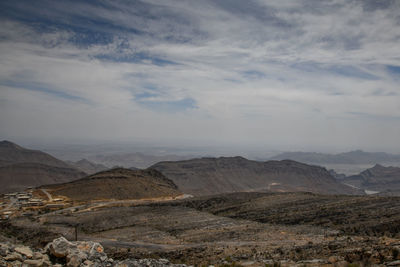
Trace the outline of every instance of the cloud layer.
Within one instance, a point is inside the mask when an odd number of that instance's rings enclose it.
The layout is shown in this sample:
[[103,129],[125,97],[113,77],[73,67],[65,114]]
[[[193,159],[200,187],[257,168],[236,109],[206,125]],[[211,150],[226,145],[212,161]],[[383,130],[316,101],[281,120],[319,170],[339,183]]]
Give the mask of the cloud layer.
[[176,0],[110,1],[44,1],[1,1],[0,6],[0,108],[1,137],[15,139],[31,138],[69,140],[108,140],[169,142],[201,145],[206,144],[258,145],[275,149],[306,149],[310,150],[362,148],[369,150],[385,150],[400,152],[398,140],[400,133],[400,3],[395,1],[351,0],[324,1],[302,0],[292,1],[226,0],[180,1]]

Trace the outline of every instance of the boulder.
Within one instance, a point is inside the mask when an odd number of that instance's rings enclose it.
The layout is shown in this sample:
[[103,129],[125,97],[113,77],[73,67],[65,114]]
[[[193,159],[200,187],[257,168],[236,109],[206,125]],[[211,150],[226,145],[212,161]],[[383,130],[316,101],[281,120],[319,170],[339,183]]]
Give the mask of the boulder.
[[39,252],[34,252],[33,255],[33,259],[42,259],[43,258],[43,254]]
[[43,266],[43,260],[35,260],[30,259],[26,260],[22,263],[25,265],[31,266],[34,267],[38,267]]
[[61,237],[54,240],[50,243],[47,246],[48,252],[52,255],[58,258],[63,258],[67,256],[67,255],[71,253],[71,250],[76,249],[76,245],[73,244],[63,237]]
[[14,248],[14,250],[22,255],[26,256],[27,258],[31,258],[33,257],[33,253],[32,251],[29,247],[25,246],[18,246]]
[[23,259],[22,255],[18,254],[20,253],[12,252],[14,253],[10,253],[10,254],[5,256],[4,259],[4,260],[9,261],[16,261],[14,260],[22,261]]
[[67,258],[67,262],[66,266],[69,267],[79,267],[83,260],[86,260],[86,255],[83,253],[77,253],[73,254],[67,255],[66,260]]
[[90,241],[83,241],[71,242],[63,237],[53,240],[53,242],[49,243],[47,247],[47,251],[52,255],[59,258],[65,258],[66,260],[67,266],[73,267],[77,267],[87,260],[95,262],[95,260],[103,262],[107,261],[108,259],[107,255],[104,253],[104,249],[99,243]]
[[[105,254],[102,246],[98,243],[90,241],[85,241],[71,242],[63,237],[61,237],[54,240],[45,247],[41,252],[37,251],[33,252],[29,247],[23,246],[19,246],[15,247],[0,243],[0,247],[4,249],[4,253],[7,252],[6,257],[0,256],[0,266],[14,266],[37,267],[61,266],[74,267],[110,267],[114,266],[119,267],[176,267],[184,267],[187,265],[179,264],[172,264],[166,259],[128,259],[121,261],[111,259]],[[53,263],[49,260],[54,259]],[[58,263],[65,263],[62,265]]]

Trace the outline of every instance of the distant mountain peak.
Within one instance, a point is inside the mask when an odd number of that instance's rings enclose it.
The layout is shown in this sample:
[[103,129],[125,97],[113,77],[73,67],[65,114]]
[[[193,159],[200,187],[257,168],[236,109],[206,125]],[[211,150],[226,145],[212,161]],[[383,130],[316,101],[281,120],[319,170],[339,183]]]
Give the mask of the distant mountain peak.
[[101,164],[96,163],[92,162],[85,158],[82,159],[76,162],[69,162],[70,165],[76,168],[89,174],[93,174],[98,172],[103,171],[107,169],[107,167]]
[[384,168],[386,168],[382,165],[377,163],[378,164],[376,164],[370,169]]
[[94,164],[88,160],[84,158],[76,162],[78,164]]

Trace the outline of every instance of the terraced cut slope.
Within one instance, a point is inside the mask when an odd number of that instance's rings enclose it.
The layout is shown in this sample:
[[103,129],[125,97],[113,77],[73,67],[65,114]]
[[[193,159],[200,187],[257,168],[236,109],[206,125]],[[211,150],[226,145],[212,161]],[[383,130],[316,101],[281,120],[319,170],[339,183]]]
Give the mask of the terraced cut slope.
[[121,168],[114,169],[98,173],[72,182],[57,185],[47,186],[45,188],[50,190],[53,195],[59,195],[66,196],[72,200],[83,201],[106,199],[140,199],[166,197],[174,197],[182,194],[174,183],[159,172],[155,170],[133,170]]
[[255,191],[264,192],[268,191],[287,192],[303,191],[326,194],[363,194],[362,190],[357,190],[346,185],[340,183],[324,168],[305,164],[289,160],[260,162],[250,160],[240,157],[222,157],[220,158],[205,158],[173,162],[161,162],[154,165],[151,168],[157,169],[170,179],[174,181],[183,192],[199,196],[232,192]]

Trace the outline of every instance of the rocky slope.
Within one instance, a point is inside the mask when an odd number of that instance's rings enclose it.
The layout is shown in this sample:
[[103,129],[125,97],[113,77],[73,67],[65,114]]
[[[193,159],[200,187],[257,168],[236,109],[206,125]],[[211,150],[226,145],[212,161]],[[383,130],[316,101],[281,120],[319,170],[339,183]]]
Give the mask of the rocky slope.
[[326,169],[316,166],[312,166],[290,160],[261,162],[248,160],[241,157],[222,157],[220,158],[205,158],[173,162],[161,162],[154,165],[151,168],[158,170],[173,181],[185,193],[196,195],[207,195],[231,192],[246,191],[306,191],[327,194],[350,194],[361,193],[350,187],[337,182],[329,173]]
[[[399,197],[317,195],[310,193],[252,193],[236,193],[214,196],[206,196],[179,200],[117,206],[106,206],[93,210],[78,204],[75,208],[56,212],[44,212],[31,217],[19,216],[0,223],[0,235],[7,236],[32,247],[42,247],[61,235],[71,240],[75,239],[75,229],[78,229],[78,239],[101,243],[109,258],[127,263],[132,257],[146,262],[150,258],[166,258],[172,262],[201,266],[278,266],[398,266],[400,258],[400,235],[399,230],[400,206]],[[84,252],[82,263],[94,260]],[[88,248],[93,247],[90,242],[86,242]],[[65,264],[68,258],[62,258]]]
[[27,188],[40,186],[46,184],[51,184],[69,182],[69,181],[78,179],[85,176],[85,173],[74,169],[73,168],[49,166],[44,164],[36,163],[20,163],[0,167],[0,193],[14,192],[21,191]]
[[173,197],[181,194],[174,183],[155,170],[133,170],[120,168],[116,168],[95,174],[72,182],[44,187],[50,190],[52,194],[66,196],[74,200],[83,201],[101,199],[139,199],[165,197]]
[[385,167],[381,165],[377,164],[374,167],[366,170],[357,175],[350,176],[343,179],[343,182],[366,190],[382,192],[400,192],[400,167]]
[[8,141],[2,141],[0,144],[0,193],[4,193],[18,191],[25,189],[28,187],[35,187],[40,185],[67,182],[86,176],[86,173],[78,170],[64,162],[55,158],[50,155],[40,151],[34,150],[26,149]]
[[36,163],[45,164],[49,166],[52,166],[66,168],[72,167],[60,160],[46,153],[36,150],[32,150],[24,148],[18,145],[8,141],[0,141],[0,166],[11,165],[9,164],[26,163]]
[[91,174],[92,174],[106,170],[108,168],[102,164],[97,164],[90,161],[86,159],[82,159],[80,160],[75,162],[71,161],[68,161],[67,163],[72,166],[90,175]]

